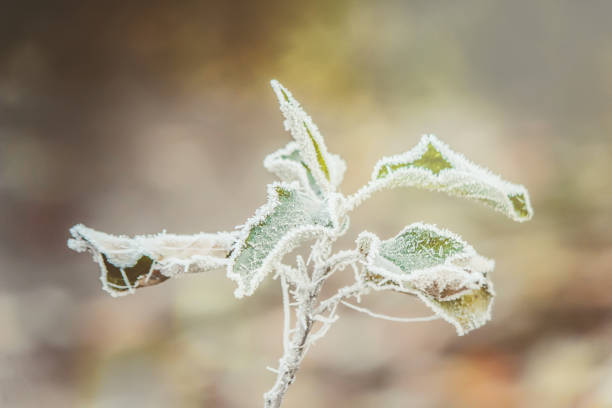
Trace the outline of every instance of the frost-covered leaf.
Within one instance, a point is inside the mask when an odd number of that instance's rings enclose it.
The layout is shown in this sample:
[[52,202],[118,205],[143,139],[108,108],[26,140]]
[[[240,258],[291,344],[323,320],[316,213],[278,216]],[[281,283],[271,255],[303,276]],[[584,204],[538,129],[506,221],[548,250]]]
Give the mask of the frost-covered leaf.
[[293,160],[301,162],[312,176],[319,190],[325,194],[336,190],[342,179],[346,167],[344,162],[339,156],[330,154],[317,127],[290,92],[274,79],[271,85],[278,98],[280,109],[285,118],[284,124],[286,129],[291,133],[299,149],[298,154]]
[[78,252],[89,250],[100,267],[100,278],[104,290],[114,296],[119,296],[133,293],[135,289],[154,285],[180,274],[202,272],[226,266],[228,262],[227,256],[232,245],[236,241],[237,234],[224,232],[214,234],[178,235],[163,233],[155,235],[129,237],[125,236],[115,236],[94,230],[79,224],[71,228],[70,232],[73,238],[68,240],[68,247]]
[[[264,161],[264,166],[271,172],[276,175],[283,181],[287,182],[298,181],[303,188],[307,191],[311,191],[320,198],[324,196],[310,169],[303,159],[300,153],[300,147],[297,142],[293,141],[283,148],[267,156]],[[345,168],[345,163],[339,156],[329,153],[328,158],[334,168],[338,169],[336,176],[332,181],[332,187],[335,191],[341,181]]]
[[430,225],[416,223],[408,226],[393,238],[381,242],[374,234],[366,232],[360,234],[357,242],[359,248],[367,254],[366,269],[363,279],[370,286],[378,290],[389,289],[416,295],[440,316],[455,326],[459,335],[463,335],[473,329],[480,327],[490,319],[490,311],[494,295],[492,284],[486,275],[493,270],[493,262],[477,254],[472,247],[455,234]]
[[247,221],[240,231],[240,236],[233,249],[228,267],[228,276],[239,284],[234,294],[238,297],[251,295],[266,275],[276,268],[284,255],[294,249],[304,241],[329,233],[334,226],[329,211],[330,206],[324,202],[303,191],[298,183],[274,183],[268,186],[268,202],[257,210],[255,216]]
[[[470,162],[462,155],[453,151],[445,144],[432,135],[425,135],[416,147],[402,154],[381,159],[374,168],[370,187],[363,190],[365,196],[378,189],[408,186],[446,192],[450,195],[472,199],[483,203],[503,213],[515,221],[525,221],[531,219],[533,212],[527,190],[521,185],[511,183],[504,180],[489,171]],[[357,197],[362,200],[367,197]]]

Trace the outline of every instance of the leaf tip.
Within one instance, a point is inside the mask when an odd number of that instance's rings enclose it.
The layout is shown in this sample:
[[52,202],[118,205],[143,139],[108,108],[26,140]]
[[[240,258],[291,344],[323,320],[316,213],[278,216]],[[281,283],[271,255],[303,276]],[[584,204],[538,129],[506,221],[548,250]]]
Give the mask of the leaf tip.
[[526,189],[523,188],[522,191],[516,193],[508,194],[508,198],[510,202],[515,216],[514,217],[515,221],[522,222],[530,221],[533,216],[533,209],[531,205],[529,196]]
[[280,104],[284,102],[288,103],[290,101],[289,97],[289,93],[287,89],[278,81],[275,79],[270,80],[270,84],[278,99]]

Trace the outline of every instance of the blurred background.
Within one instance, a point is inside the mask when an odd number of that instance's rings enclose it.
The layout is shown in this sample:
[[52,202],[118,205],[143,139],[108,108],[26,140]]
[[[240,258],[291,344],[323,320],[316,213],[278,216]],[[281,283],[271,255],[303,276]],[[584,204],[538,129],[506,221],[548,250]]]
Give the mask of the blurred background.
[[[434,133],[470,159],[529,189],[536,214],[531,222],[519,225],[480,205],[433,193],[404,189],[380,193],[353,214],[351,230],[338,248],[351,246],[356,235],[365,228],[386,239],[414,220],[435,223],[455,231],[498,264],[492,277],[498,294],[491,323],[461,338],[444,322],[404,324],[375,320],[346,308],[330,333],[311,350],[287,396],[284,407],[422,407],[427,408],[612,407],[612,3],[607,1],[483,1],[465,2],[387,1],[383,2],[331,1],[48,1],[2,1],[0,16],[0,407],[259,407],[275,376],[263,367],[275,365],[281,353],[281,301],[278,281],[268,280],[253,297],[237,301],[223,271],[174,280],[117,300],[101,292],[98,271],[90,256],[71,252],[65,246],[69,228],[78,221],[102,231],[127,234],[216,232],[242,224],[265,200],[265,184],[275,180],[262,166],[264,156],[289,142],[268,80],[278,78],[300,100],[326,137],[329,150],[344,157],[349,167],[341,191],[351,194],[366,182],[377,159],[410,149],[424,133]],[[428,313],[415,299],[397,294],[376,295],[365,300],[375,311],[400,316],[418,316]],[[335,277],[338,285],[350,279],[349,273]]]

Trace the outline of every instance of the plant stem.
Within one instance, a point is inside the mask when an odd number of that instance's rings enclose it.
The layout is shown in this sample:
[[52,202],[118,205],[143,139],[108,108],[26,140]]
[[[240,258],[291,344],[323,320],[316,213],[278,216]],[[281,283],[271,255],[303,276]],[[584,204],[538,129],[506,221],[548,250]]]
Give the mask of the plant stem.
[[275,384],[269,391],[264,394],[265,408],[280,408],[283,398],[289,387],[295,380],[296,374],[307,350],[308,346],[308,338],[311,332],[314,322],[312,312],[314,303],[320,290],[320,285],[316,285],[305,304],[299,304],[297,314],[298,317],[295,328],[296,331],[292,338],[291,342],[280,359],[278,372]]
[[[289,297],[285,294],[287,290],[287,282],[282,280],[284,311],[285,316],[284,333],[284,350],[283,355],[279,361],[277,376],[274,386],[264,394],[265,408],[279,408],[290,385],[294,382],[299,366],[305,355],[310,345],[309,339],[317,314],[316,307],[319,294],[327,276],[332,270],[334,266],[327,263],[331,241],[327,239],[317,241],[316,245],[323,257],[314,257],[314,270],[310,277],[306,274],[305,278],[308,283],[305,288],[297,282],[293,282],[295,288],[294,297],[297,302],[295,327],[291,336],[287,333],[290,309],[288,305]],[[289,344],[286,343],[289,338]]]
[[[330,258],[331,247],[333,240],[328,237],[317,240],[312,250],[320,256],[312,257],[314,264],[312,275],[308,275],[304,261],[297,257],[298,268],[304,275],[299,279],[287,281],[287,276],[281,276],[281,286],[283,293],[284,312],[283,355],[279,361],[276,381],[272,388],[264,394],[264,408],[279,408],[289,387],[294,381],[301,362],[312,343],[326,332],[333,320],[333,315],[338,302],[342,299],[344,292],[338,298],[335,306],[330,304],[328,308],[332,312],[325,323],[322,319],[318,297],[325,282],[336,269],[345,266],[355,259],[356,255],[354,251],[345,251],[335,257]],[[291,309],[289,301],[289,283],[296,289],[291,293],[296,301],[296,322],[293,330],[289,332],[289,326]],[[312,335],[313,324],[318,320],[323,322],[323,328]]]

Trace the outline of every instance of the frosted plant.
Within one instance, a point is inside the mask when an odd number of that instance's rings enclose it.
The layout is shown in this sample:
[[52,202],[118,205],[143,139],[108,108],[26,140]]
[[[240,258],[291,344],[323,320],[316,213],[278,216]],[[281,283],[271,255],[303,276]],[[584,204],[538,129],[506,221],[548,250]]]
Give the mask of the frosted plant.
[[[102,288],[113,296],[132,294],[139,288],[154,285],[181,275],[225,268],[228,277],[236,282],[235,297],[251,296],[267,276],[280,280],[284,310],[283,353],[276,368],[269,368],[277,375],[273,387],[264,395],[265,407],[279,407],[288,388],[294,381],[300,364],[309,348],[325,334],[338,317],[338,308],[341,304],[374,317],[403,322],[426,321],[441,318],[453,325],[460,336],[485,324],[490,318],[494,292],[489,276],[495,264],[480,255],[456,234],[432,225],[416,223],[407,226],[394,237],[382,240],[373,233],[364,231],[357,236],[355,248],[332,253],[331,246],[349,227],[348,213],[380,189],[408,186],[438,191],[478,201],[519,222],[529,220],[533,214],[528,194],[523,186],[510,183],[469,161],[432,135],[425,135],[414,148],[400,155],[382,158],[374,168],[369,183],[352,195],[346,196],[338,191],[346,166],[339,156],[329,153],[317,127],[288,90],[276,81],[271,81],[285,119],[284,124],[294,140],[264,159],[264,165],[281,180],[268,185],[268,202],[258,209],[254,216],[233,231],[186,236],[163,233],[151,236],[113,236],[79,225],[72,227],[68,246],[78,252],[90,251],[99,266]],[[353,304],[372,291],[393,291],[414,295],[435,312],[429,317],[404,318],[382,315]],[[330,276],[345,269],[352,271],[352,282],[324,300],[320,296],[322,287]],[[305,243],[311,243],[311,251],[307,261],[298,255],[293,265],[287,263],[288,254]]]

